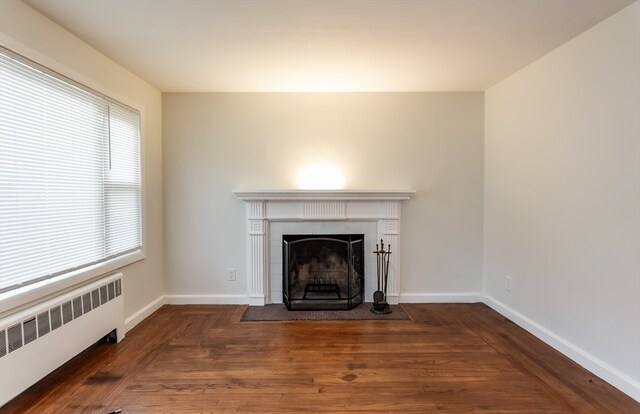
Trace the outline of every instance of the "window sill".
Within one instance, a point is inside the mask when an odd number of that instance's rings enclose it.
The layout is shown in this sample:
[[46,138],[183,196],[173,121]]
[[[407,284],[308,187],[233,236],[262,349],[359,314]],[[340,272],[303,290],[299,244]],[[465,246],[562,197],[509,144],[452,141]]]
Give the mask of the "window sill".
[[108,261],[59,276],[17,289],[0,294],[0,318],[20,310],[35,302],[44,300],[50,297],[72,289],[78,285],[83,284],[103,276],[107,273],[112,272],[122,267],[144,259],[146,256],[143,250],[139,250]]

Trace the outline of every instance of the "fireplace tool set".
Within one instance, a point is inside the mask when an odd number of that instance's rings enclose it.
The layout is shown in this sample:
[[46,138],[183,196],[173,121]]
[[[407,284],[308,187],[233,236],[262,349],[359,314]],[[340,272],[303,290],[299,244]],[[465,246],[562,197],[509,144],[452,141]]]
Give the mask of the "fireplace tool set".
[[377,291],[374,292],[373,297],[373,305],[370,311],[377,314],[388,314],[392,312],[387,300],[387,288],[389,265],[389,257],[391,253],[390,244],[387,246],[387,250],[385,252],[385,246],[382,238],[380,241],[380,245],[376,244],[376,251],[372,252],[376,254],[377,264]]

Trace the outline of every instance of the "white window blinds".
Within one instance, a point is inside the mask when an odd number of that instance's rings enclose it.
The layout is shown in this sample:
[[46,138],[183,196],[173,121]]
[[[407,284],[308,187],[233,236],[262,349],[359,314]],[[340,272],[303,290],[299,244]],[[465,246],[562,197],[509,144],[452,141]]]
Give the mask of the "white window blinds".
[[128,108],[21,61],[0,48],[0,292],[59,275],[139,249],[141,245],[140,115]]

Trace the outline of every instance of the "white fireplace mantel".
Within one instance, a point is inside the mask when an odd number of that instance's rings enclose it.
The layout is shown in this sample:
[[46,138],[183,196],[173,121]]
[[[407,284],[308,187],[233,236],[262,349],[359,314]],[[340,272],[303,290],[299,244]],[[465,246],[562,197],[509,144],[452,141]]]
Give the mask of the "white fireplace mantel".
[[400,201],[409,200],[411,196],[415,193],[415,190],[407,190],[403,191],[395,190],[232,190],[240,200],[247,201]]
[[[253,305],[262,305],[270,303],[270,293],[271,279],[282,275],[271,275],[269,231],[269,222],[326,222],[330,223],[349,222],[376,222],[376,240],[382,239],[393,248],[389,267],[388,302],[397,305],[401,274],[400,270],[401,202],[409,200],[416,190],[234,190],[233,193],[241,200],[247,202],[247,262],[248,275],[247,286],[248,304]],[[373,269],[365,270],[371,280]],[[372,298],[365,297],[369,302]]]

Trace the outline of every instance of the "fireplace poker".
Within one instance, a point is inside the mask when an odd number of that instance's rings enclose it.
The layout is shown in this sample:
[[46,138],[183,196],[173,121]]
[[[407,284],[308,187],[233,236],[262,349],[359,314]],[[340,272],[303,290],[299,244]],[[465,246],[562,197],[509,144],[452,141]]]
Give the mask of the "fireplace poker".
[[384,251],[384,244],[381,238],[380,248],[377,243],[375,252],[377,260],[377,284],[378,290],[374,292],[373,297],[374,304],[380,303],[385,300],[385,294],[381,291],[381,287],[382,279],[381,271],[383,271],[383,263],[381,255]]
[[390,245],[389,243],[388,250],[386,253],[386,267],[384,271],[384,290],[385,302],[388,289],[388,276],[390,257],[389,257],[391,253],[390,249]]
[[381,289],[381,280],[379,276],[380,274],[380,263],[379,250],[379,246],[380,245],[376,244],[376,251],[373,253],[376,253],[377,265],[377,291],[380,291]]

